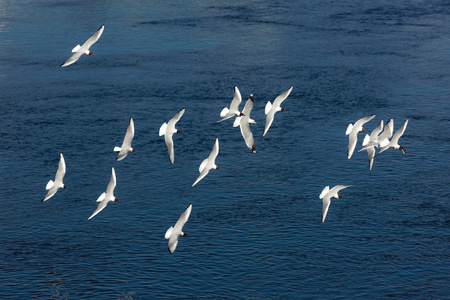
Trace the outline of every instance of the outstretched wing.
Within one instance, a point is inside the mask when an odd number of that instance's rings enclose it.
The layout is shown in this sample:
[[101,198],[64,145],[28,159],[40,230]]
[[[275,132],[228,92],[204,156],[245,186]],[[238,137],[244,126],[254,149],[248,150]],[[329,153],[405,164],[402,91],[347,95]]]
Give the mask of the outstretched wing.
[[89,49],[94,43],[98,41],[98,40],[102,34],[104,30],[104,25],[102,25],[82,46],[82,48],[84,48]]

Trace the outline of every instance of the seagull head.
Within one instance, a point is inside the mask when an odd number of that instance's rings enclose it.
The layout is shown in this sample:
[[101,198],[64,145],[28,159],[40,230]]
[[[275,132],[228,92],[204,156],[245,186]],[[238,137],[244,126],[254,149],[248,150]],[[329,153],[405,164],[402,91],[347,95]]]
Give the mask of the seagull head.
[[113,202],[120,202],[118,198],[115,198]]
[[240,115],[238,116],[242,117],[240,116],[245,116],[245,114],[241,112],[240,111]]
[[181,236],[188,236],[189,234],[185,232],[183,232],[182,231]]
[[68,188],[68,186],[64,184],[63,186],[64,190],[66,188]]
[[284,111],[286,110],[281,107],[280,108],[280,111]]
[[215,169],[220,169],[220,167],[216,165]]
[[406,154],[406,150],[401,146],[400,145],[399,150],[401,150],[403,154]]
[[366,131],[366,130],[363,126],[360,132],[362,132]]
[[177,129],[177,132],[175,133],[183,133],[181,131]]
[[137,152],[137,150],[133,148],[132,147],[131,152]]
[[90,50],[88,54],[89,55],[93,55],[93,54]]
[[338,198],[340,198],[345,194],[339,194],[338,192]]

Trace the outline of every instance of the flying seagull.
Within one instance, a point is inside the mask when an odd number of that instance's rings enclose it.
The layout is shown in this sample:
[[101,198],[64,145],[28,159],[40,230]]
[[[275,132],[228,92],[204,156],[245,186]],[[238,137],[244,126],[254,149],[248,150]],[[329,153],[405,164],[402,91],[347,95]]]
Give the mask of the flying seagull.
[[134,137],[135,130],[134,129],[134,122],[132,118],[130,118],[126,133],[121,147],[117,147],[117,146],[112,150],[115,152],[119,152],[118,157],[117,155],[116,161],[120,161],[124,159],[130,151],[131,152],[136,152],[136,150],[135,149],[131,147],[131,143]]
[[217,122],[221,122],[232,117],[238,117],[243,115],[243,113],[239,111],[239,106],[242,100],[240,91],[236,86],[234,89],[234,96],[230,105],[230,110],[226,107],[221,111],[220,116],[223,118]]
[[347,128],[346,133],[346,135],[349,135],[349,141],[347,155],[347,159],[350,159],[353,153],[356,146],[357,140],[357,134],[362,131],[365,131],[365,128],[362,126],[367,122],[368,122],[373,119],[376,115],[370,115],[365,117],[358,120],[354,125],[350,123]]
[[[371,170],[373,165],[373,162],[375,154],[375,147],[378,141],[378,138],[380,133],[383,129],[383,120],[381,120],[378,126],[372,131],[370,135],[366,134],[366,135],[363,141],[362,146],[366,146],[366,145],[370,144],[370,146],[364,147],[368,154],[369,166],[369,170]],[[357,152],[364,151],[362,149]]]
[[333,198],[340,198],[344,195],[338,193],[340,190],[351,186],[337,185],[330,190],[328,185],[325,187],[318,198],[323,199],[322,219],[322,223],[324,222],[331,202],[330,199]]
[[182,231],[182,229],[186,222],[187,222],[191,212],[192,208],[192,204],[189,204],[180,217],[173,228],[172,226],[166,231],[165,235],[165,239],[169,239],[168,248],[168,250],[172,253],[174,252],[177,246],[179,237],[188,235],[188,234]]
[[84,54],[89,55],[93,55],[93,54],[89,49],[100,37],[102,34],[104,30],[104,25],[102,25],[81,47],[78,43],[78,45],[72,49],[73,54],[67,61],[60,65],[61,67],[65,67],[70,65],[74,63]]
[[114,168],[112,168],[110,181],[107,187],[106,192],[103,192],[96,201],[96,202],[100,202],[97,208],[93,213],[88,219],[88,220],[92,218],[105,208],[109,202],[120,202],[113,194],[116,184],[116,177]]
[[388,144],[383,147],[381,147],[379,153],[376,155],[378,155],[388,149],[391,149],[400,150],[405,154],[406,152],[404,148],[402,146],[398,144],[398,142],[401,136],[403,135],[408,123],[408,118],[401,127],[393,136],[391,140]]
[[256,122],[252,119],[250,117],[251,109],[252,111],[254,101],[253,94],[249,94],[251,95],[249,96],[242,112],[244,115],[240,117],[236,117],[233,127],[241,126],[240,127],[241,133],[243,137],[248,148],[254,153],[256,153],[256,149],[255,147],[253,135],[251,131],[250,132],[250,128],[249,124],[251,123],[256,124]]
[[281,106],[282,102],[288,97],[291,92],[293,88],[294,87],[291,87],[275,99],[272,106],[271,101],[268,101],[265,107],[265,114],[267,115],[266,120],[263,136],[265,136],[265,135],[269,129],[274,119],[274,117],[275,113],[281,111],[285,111]]
[[61,152],[59,155],[60,156],[58,169],[56,173],[55,180],[55,181],[50,180],[47,184],[45,189],[49,191],[48,192],[41,202],[43,202],[49,199],[53,196],[55,195],[59,188],[60,189],[64,189],[68,187],[63,183],[63,178],[66,172],[66,166],[64,158]]
[[181,133],[181,131],[175,128],[176,123],[178,122],[183,115],[186,109],[182,109],[169,121],[168,125],[167,123],[163,123],[159,131],[159,136],[165,135],[165,142],[167,146],[168,150],[169,158],[171,163],[174,164],[174,146],[172,136],[173,138],[173,134],[180,133]]
[[219,150],[219,142],[218,138],[216,138],[214,146],[208,158],[205,159],[201,164],[199,168],[200,175],[199,176],[193,184],[192,187],[193,187],[202,179],[208,174],[210,170],[215,169],[220,169],[218,168],[220,167],[215,164],[215,160],[218,154]]

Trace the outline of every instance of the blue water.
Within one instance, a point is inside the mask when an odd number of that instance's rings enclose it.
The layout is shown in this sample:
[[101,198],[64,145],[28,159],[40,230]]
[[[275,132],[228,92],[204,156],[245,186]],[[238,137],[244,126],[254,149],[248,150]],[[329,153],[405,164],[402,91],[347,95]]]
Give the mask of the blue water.
[[[26,0],[0,2],[0,299],[195,299],[404,298],[443,299],[450,294],[449,208],[450,76],[450,7],[448,1],[87,1]],[[395,119],[395,131],[408,118],[409,123],[401,142],[407,154],[390,149],[375,159],[373,170],[368,170],[367,154],[355,152],[350,161],[346,159],[348,137],[344,134],[348,124],[373,113],[377,117],[365,126],[370,133],[380,120]],[[244,99],[253,92],[255,99],[252,130],[255,137],[256,154],[251,154],[231,120],[216,124],[221,109],[231,103],[234,85],[239,87]],[[175,165],[170,165],[163,138],[158,136],[159,127],[183,107],[187,110],[177,126],[183,133],[175,136]],[[190,202],[194,209],[184,229],[190,236],[181,238],[175,253],[169,254],[164,234]],[[67,68],[58,67],[69,57],[71,48],[89,38],[104,23],[106,31],[91,49],[95,56],[85,56]],[[64,154],[68,170],[64,181],[69,187],[42,204],[46,183],[55,176],[60,151]],[[116,169],[118,203],[111,203],[93,219],[87,220],[98,204],[94,201],[107,187],[112,166]],[[262,137],[265,122],[264,105],[291,86],[295,87],[266,135]],[[134,118],[136,133],[133,145],[139,152],[129,154],[122,162],[115,162],[114,146],[120,146],[130,117]],[[217,136],[220,142],[219,166],[192,189],[201,162],[208,156]],[[321,223],[322,202],[318,197],[324,186],[349,185],[341,199],[333,200],[325,223]],[[358,149],[364,135],[359,135]]]

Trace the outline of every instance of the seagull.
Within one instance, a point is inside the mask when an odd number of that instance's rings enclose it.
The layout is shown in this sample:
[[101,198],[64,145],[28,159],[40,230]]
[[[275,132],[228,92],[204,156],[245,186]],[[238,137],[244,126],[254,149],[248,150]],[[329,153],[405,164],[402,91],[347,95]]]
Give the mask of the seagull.
[[323,199],[322,221],[322,223],[324,222],[331,202],[330,199],[333,198],[340,198],[344,195],[338,193],[340,190],[351,186],[337,185],[330,190],[328,185],[325,187],[318,198]]
[[221,111],[220,115],[222,119],[216,122],[221,122],[232,117],[236,117],[243,116],[243,112],[239,112],[239,106],[242,100],[240,91],[236,86],[234,89],[234,96],[230,105],[230,110],[226,107]]
[[244,115],[241,117],[236,117],[233,127],[241,126],[240,127],[241,133],[243,137],[248,148],[254,153],[256,153],[256,150],[252,133],[250,129],[249,123],[256,124],[254,120],[250,118],[250,114],[253,107],[254,101],[253,94],[249,94],[251,95],[249,96],[242,112]]
[[408,123],[408,118],[401,127],[393,136],[390,142],[386,145],[380,148],[378,155],[388,149],[391,149],[400,150],[405,154],[406,152],[404,148],[400,145],[398,144],[399,138],[403,135]]
[[113,194],[115,186],[116,186],[116,177],[114,168],[112,168],[110,181],[107,187],[106,192],[103,192],[96,201],[96,202],[100,202],[97,208],[93,213],[88,219],[88,220],[92,218],[105,208],[109,202],[120,202]]
[[67,61],[60,65],[61,67],[65,67],[70,65],[74,63],[84,54],[89,55],[93,55],[93,54],[89,49],[100,37],[102,34],[104,30],[104,25],[102,25],[81,47],[79,44],[74,48],[72,50],[74,53]]
[[182,229],[186,222],[187,222],[191,212],[192,208],[192,204],[189,204],[180,217],[173,228],[172,226],[166,231],[165,235],[165,239],[169,239],[168,248],[168,250],[172,253],[174,252],[177,246],[179,236],[184,236],[188,235],[188,234],[182,231]]
[[56,173],[55,180],[55,181],[50,180],[47,184],[45,189],[49,191],[48,192],[41,202],[43,202],[49,199],[56,194],[57,190],[62,188],[64,189],[68,187],[63,183],[63,178],[66,172],[66,166],[64,158],[62,153],[60,153],[60,157],[58,169]]
[[112,150],[115,152],[119,152],[118,157],[117,155],[116,161],[120,161],[124,159],[130,151],[131,152],[136,152],[136,150],[135,149],[131,147],[131,143],[134,137],[134,131],[135,133],[133,120],[130,116],[129,123],[127,129],[127,131],[122,144],[122,147],[117,147],[117,146]]
[[265,107],[265,114],[267,115],[266,120],[263,136],[265,136],[265,135],[269,129],[274,119],[274,116],[276,112],[281,111],[285,111],[280,105],[289,95],[294,87],[292,87],[280,95],[274,100],[273,105],[272,105],[270,101],[268,101]]
[[159,136],[165,135],[165,142],[167,146],[169,155],[170,162],[174,165],[174,147],[172,138],[173,134],[180,133],[181,133],[181,131],[175,128],[175,125],[180,119],[183,115],[186,109],[182,109],[169,121],[168,125],[167,123],[163,123],[159,131]]
[[219,150],[219,142],[218,138],[216,138],[215,143],[213,149],[210,154],[209,157],[202,162],[199,168],[200,175],[199,176],[193,184],[192,187],[193,187],[202,179],[208,174],[210,170],[215,169],[221,169],[215,164],[215,160],[218,154]]
[[365,147],[362,149],[357,152],[359,152],[365,150],[367,150],[369,163],[369,170],[371,170],[373,165],[373,161],[375,156],[375,147],[377,143],[380,132],[383,130],[383,120],[381,120],[378,126],[374,129],[370,135],[370,137],[367,133],[363,141],[362,146],[367,146],[370,142],[370,146]]
[[349,141],[347,154],[347,158],[350,159],[353,153],[356,146],[357,140],[357,136],[358,132],[365,131],[365,128],[362,126],[367,122],[368,122],[373,119],[376,115],[370,115],[365,117],[358,120],[354,125],[350,123],[347,128],[346,133],[346,135],[349,135]]

